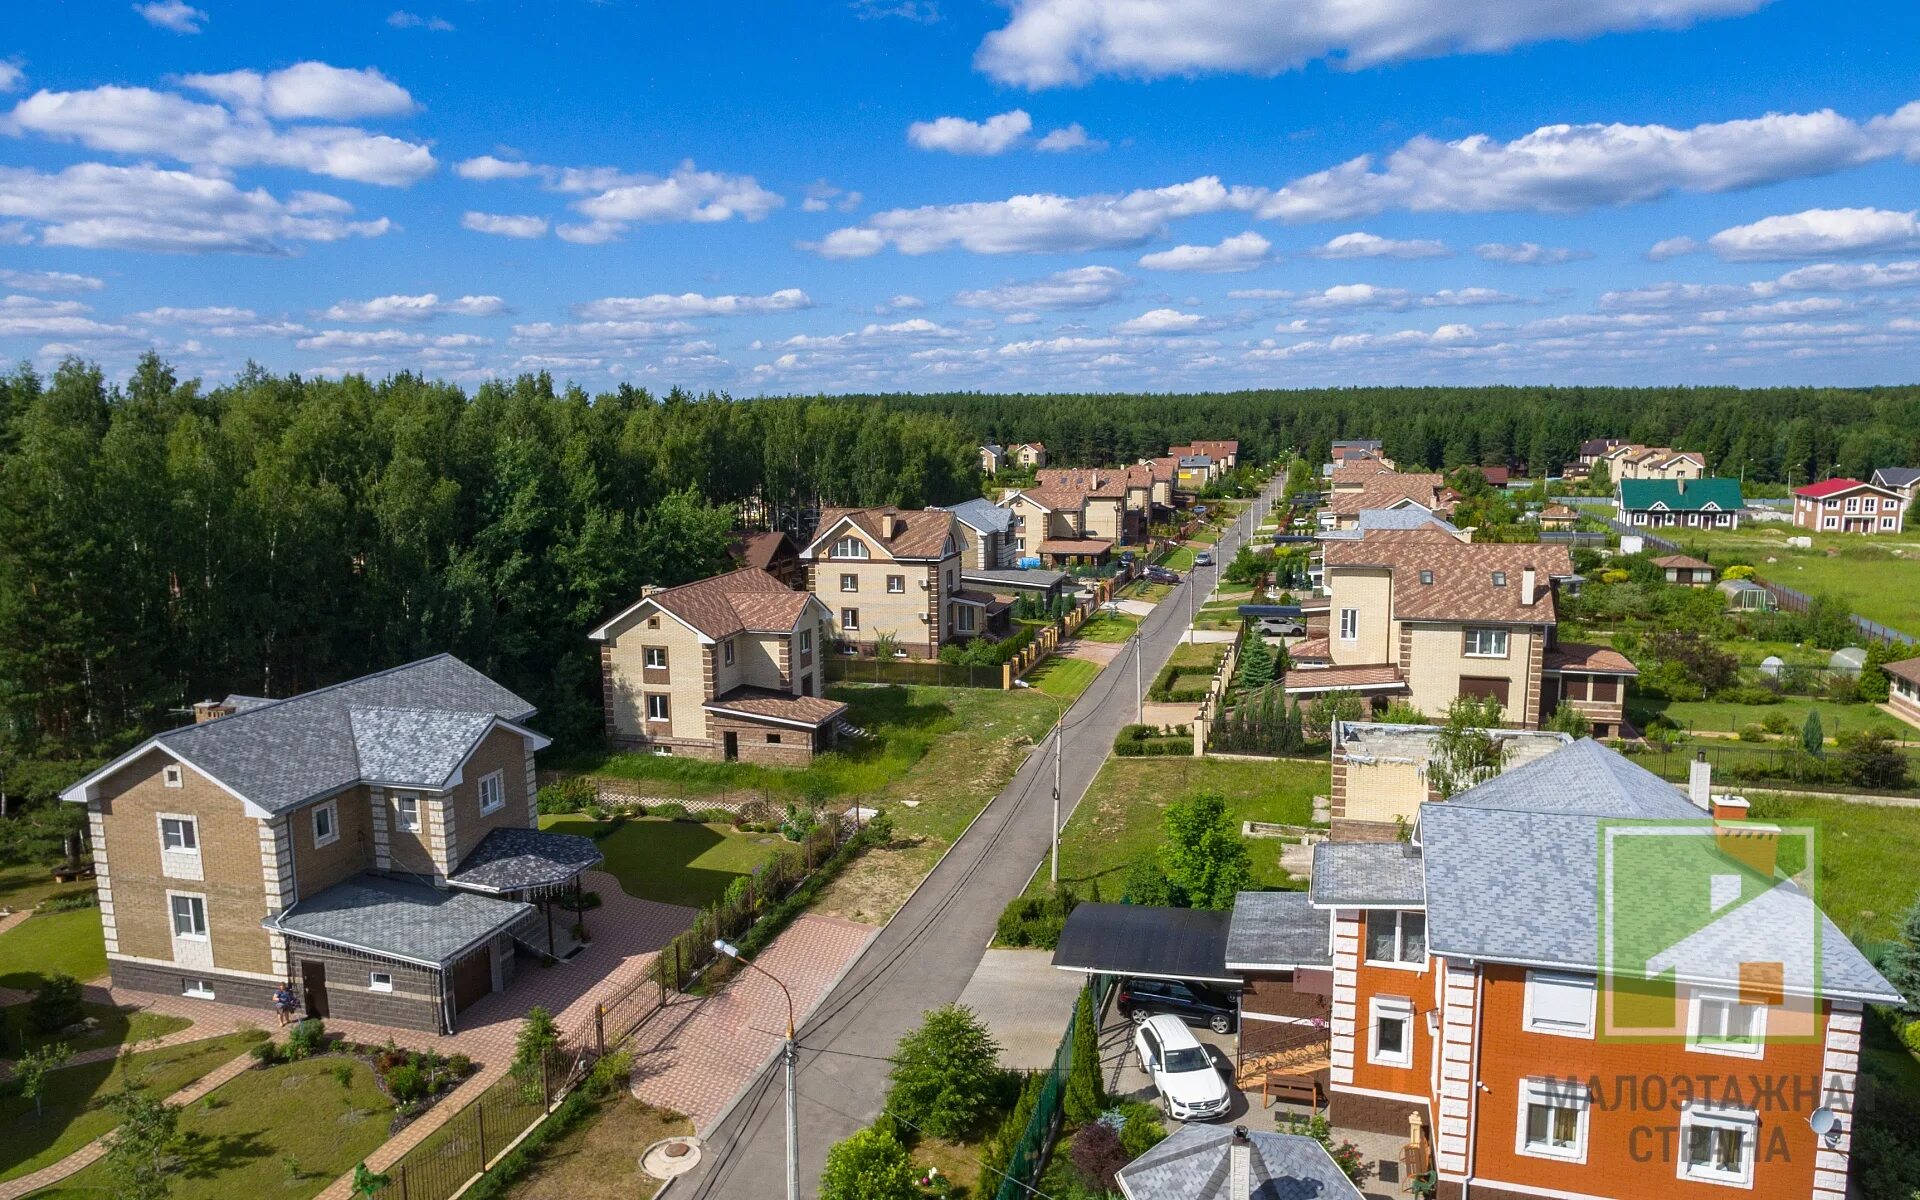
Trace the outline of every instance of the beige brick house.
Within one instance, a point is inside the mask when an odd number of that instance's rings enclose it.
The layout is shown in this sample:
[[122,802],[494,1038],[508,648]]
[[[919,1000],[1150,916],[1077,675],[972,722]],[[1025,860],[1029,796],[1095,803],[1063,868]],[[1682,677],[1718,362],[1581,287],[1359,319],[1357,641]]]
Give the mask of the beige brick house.
[[536,830],[534,754],[548,742],[523,724],[534,712],[527,702],[450,656],[443,655],[287,699],[239,697],[196,705],[196,723],[149,739],[69,788],[62,799],[87,806],[109,966],[115,986],[268,1008],[274,987],[289,981],[308,1013],[448,1033],[473,1001],[508,986],[526,960],[570,951],[572,917],[551,912],[551,901],[601,858],[592,841]]
[[835,639],[840,648],[870,651],[882,636],[892,637],[896,651],[910,657],[935,657],[947,642],[969,639],[984,631],[993,596],[964,589],[961,581],[963,537],[955,514],[941,509],[905,510],[891,507],[824,510],[815,537],[800,553],[808,572],[808,587],[833,613]]
[[705,759],[803,765],[834,742],[836,724],[847,706],[825,698],[824,657],[835,637],[830,609],[813,595],[793,590],[768,572],[746,568],[672,588],[644,588],[638,601],[587,635],[600,643],[605,729],[613,745]]

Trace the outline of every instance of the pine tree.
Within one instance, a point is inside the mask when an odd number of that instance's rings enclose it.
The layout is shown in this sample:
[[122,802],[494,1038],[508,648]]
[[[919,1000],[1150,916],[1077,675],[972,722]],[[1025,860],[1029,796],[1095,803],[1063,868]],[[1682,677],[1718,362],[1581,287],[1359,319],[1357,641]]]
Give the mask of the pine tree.
[[1239,675],[1239,686],[1243,695],[1265,687],[1273,682],[1273,660],[1263,641],[1257,637],[1247,638],[1241,657]]
[[1083,987],[1077,1001],[1072,1031],[1073,1044],[1064,1100],[1065,1117],[1071,1125],[1084,1125],[1096,1119],[1106,1106],[1099,1056],[1099,1035],[1093,1007],[1091,987]]
[[1806,752],[1817,757],[1824,757],[1824,736],[1821,720],[1817,709],[1810,709],[1802,730],[1802,745]]

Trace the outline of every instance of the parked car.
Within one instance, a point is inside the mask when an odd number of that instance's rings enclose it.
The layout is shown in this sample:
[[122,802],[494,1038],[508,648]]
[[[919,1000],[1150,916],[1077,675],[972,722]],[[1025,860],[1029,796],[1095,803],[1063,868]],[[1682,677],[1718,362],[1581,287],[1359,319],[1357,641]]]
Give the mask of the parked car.
[[1209,551],[1201,551],[1195,555],[1194,564],[1197,567],[1204,567],[1213,565],[1214,561],[1213,554]]
[[1155,565],[1145,568],[1144,577],[1151,582],[1169,584],[1177,584],[1181,577],[1177,572],[1162,566]]
[[1135,1033],[1135,1045],[1141,1066],[1160,1095],[1168,1118],[1184,1121],[1217,1119],[1227,1113],[1230,1103],[1229,1089],[1207,1050],[1175,1016],[1165,1013],[1143,1022]]
[[1192,1025],[1205,1026],[1220,1034],[1230,1033],[1236,1028],[1238,1008],[1236,999],[1232,994],[1194,982],[1170,980],[1129,978],[1122,981],[1116,999],[1117,1010],[1137,1024],[1157,1014],[1170,1014]]
[[1303,624],[1297,620],[1286,618],[1270,618],[1262,618],[1258,623],[1258,631],[1264,636],[1299,636],[1305,633]]

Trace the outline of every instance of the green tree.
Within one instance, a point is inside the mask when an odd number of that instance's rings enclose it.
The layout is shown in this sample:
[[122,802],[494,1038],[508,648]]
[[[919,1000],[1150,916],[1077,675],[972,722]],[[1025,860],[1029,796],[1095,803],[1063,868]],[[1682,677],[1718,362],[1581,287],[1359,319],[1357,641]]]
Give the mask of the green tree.
[[554,1061],[559,1049],[560,1035],[551,1013],[541,1005],[530,1009],[516,1036],[515,1053],[512,1072],[520,1082],[523,1093],[534,1099],[542,1098],[549,1089]]
[[1824,757],[1825,747],[1822,723],[1817,709],[1810,709],[1802,730],[1802,746],[1806,752],[1816,757]]
[[1882,974],[1906,999],[1905,1010],[1911,1014],[1920,1014],[1920,897],[1908,906],[1903,919],[1899,936],[1891,942],[1881,964]]
[[33,1102],[36,1116],[43,1114],[43,1098],[48,1075],[66,1064],[72,1057],[72,1049],[64,1043],[54,1043],[20,1055],[13,1065],[12,1077],[21,1094]]
[[1064,1099],[1064,1114],[1070,1124],[1083,1125],[1094,1120],[1105,1109],[1107,1102],[1101,1071],[1098,1026],[1094,1011],[1091,986],[1081,989],[1076,1005],[1072,1031],[1072,1052]]
[[999,1080],[998,1056],[1001,1049],[972,1009],[954,1003],[929,1011],[919,1028],[902,1038],[895,1052],[885,1110],[936,1136],[955,1140],[968,1134],[991,1105]]
[[1544,723],[1544,729],[1568,734],[1577,739],[1587,737],[1591,732],[1591,721],[1581,711],[1569,704],[1562,703]]
[[1498,776],[1503,768],[1509,747],[1508,743],[1491,732],[1500,725],[1503,707],[1496,697],[1477,698],[1457,695],[1450,704],[1446,720],[1436,734],[1428,773],[1430,782],[1443,800]]
[[108,1096],[105,1103],[118,1119],[117,1128],[107,1137],[104,1168],[114,1200],[161,1200],[170,1192],[170,1178],[178,1169],[172,1160],[180,1145],[179,1110],[152,1097],[143,1090],[130,1085]]
[[1210,792],[1171,804],[1163,819],[1164,838],[1158,855],[1174,905],[1217,910],[1230,909],[1238,892],[1246,888],[1251,878],[1250,855],[1221,795]]
[[1274,679],[1274,660],[1263,641],[1257,635],[1248,637],[1244,642],[1239,664],[1238,683],[1244,700],[1249,693],[1255,692],[1270,685]]
[[920,1195],[907,1151],[890,1128],[876,1126],[860,1130],[829,1148],[819,1190],[820,1200],[913,1200]]

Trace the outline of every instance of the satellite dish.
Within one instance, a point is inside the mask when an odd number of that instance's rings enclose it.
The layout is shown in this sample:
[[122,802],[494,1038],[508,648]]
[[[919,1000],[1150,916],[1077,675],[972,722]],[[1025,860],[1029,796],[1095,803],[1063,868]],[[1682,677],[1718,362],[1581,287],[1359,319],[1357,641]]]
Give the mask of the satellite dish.
[[1831,1108],[1823,1106],[1814,1110],[1808,1117],[1808,1123],[1814,1132],[1823,1138],[1834,1132],[1839,1124],[1839,1116]]

